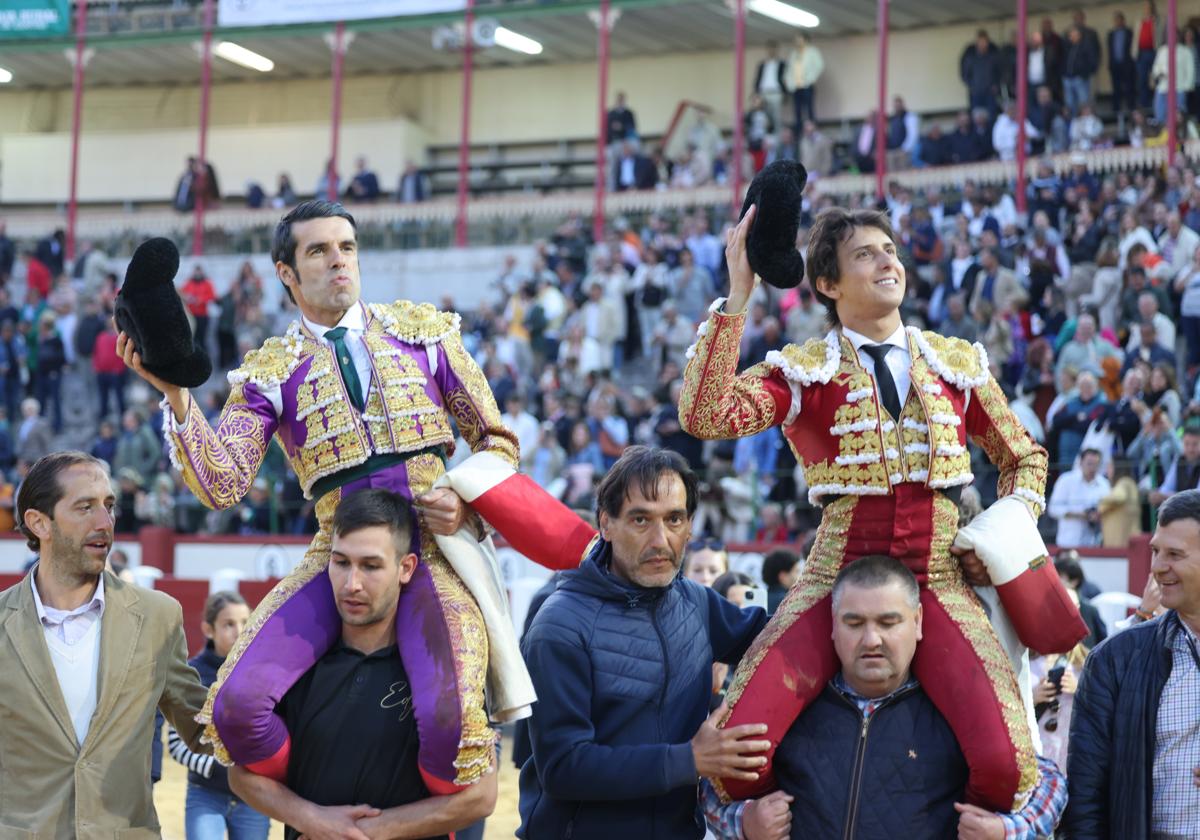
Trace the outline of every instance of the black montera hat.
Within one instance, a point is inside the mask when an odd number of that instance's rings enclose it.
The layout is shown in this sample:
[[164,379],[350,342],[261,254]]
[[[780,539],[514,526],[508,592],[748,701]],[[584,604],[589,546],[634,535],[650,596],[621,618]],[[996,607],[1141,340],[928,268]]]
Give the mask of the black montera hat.
[[747,255],[751,268],[767,283],[778,288],[787,289],[797,286],[803,278],[805,269],[803,256],[796,247],[802,207],[802,195],[807,182],[807,172],[801,164],[792,160],[777,160],[761,170],[751,183],[741,213],[743,217],[751,205],[757,205],[756,216],[747,241]]
[[169,239],[153,238],[141,244],[132,258],[115,304],[115,319],[118,329],[125,332],[134,345],[146,370],[167,382],[182,387],[196,387],[207,381],[212,371],[212,363],[205,349],[196,343],[183,303],[174,285],[180,262],[179,251]]

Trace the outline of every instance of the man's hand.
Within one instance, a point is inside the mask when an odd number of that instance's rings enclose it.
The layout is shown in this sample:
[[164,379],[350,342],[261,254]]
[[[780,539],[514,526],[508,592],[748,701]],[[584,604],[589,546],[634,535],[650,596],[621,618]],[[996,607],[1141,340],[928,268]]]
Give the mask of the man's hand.
[[1064,671],[1061,683],[1061,693],[1074,694],[1078,684],[1074,669],[1068,666]]
[[374,817],[381,813],[379,809],[366,805],[327,807],[315,806],[311,809],[307,809],[300,820],[296,820],[293,826],[301,833],[301,840],[372,840],[357,824],[357,820]]
[[126,366],[137,374],[153,388],[164,394],[177,420],[181,422],[186,418],[188,395],[187,389],[168,383],[146,370],[142,363],[140,354],[136,352],[135,345],[124,332],[119,332],[116,347],[116,354],[122,358]]
[[993,585],[984,563],[977,556],[974,550],[957,547],[952,545],[950,550],[958,559],[963,572],[964,579],[968,585],[975,587],[985,587]]
[[1000,816],[973,805],[960,803],[955,803],[955,808],[960,814],[958,833],[959,840],[1005,840],[1005,824]]
[[746,248],[746,242],[758,208],[753,204],[738,225],[729,232],[725,253],[729,273],[730,291],[724,307],[725,314],[736,315],[744,311],[758,281],[749,263]]
[[1033,700],[1035,704],[1050,703],[1057,695],[1057,690],[1053,683],[1048,679],[1043,678],[1033,689]]
[[1154,575],[1150,573],[1144,588],[1142,600],[1139,609],[1143,614],[1156,615],[1161,605],[1161,589]]
[[179,387],[166,382],[146,370],[142,364],[140,354],[136,352],[135,345],[124,332],[119,332],[117,341],[116,350],[117,355],[121,356],[126,366],[134,371],[149,384],[161,393],[168,394],[172,391],[180,391]]
[[690,742],[698,775],[713,778],[730,778],[747,781],[756,781],[759,774],[754,770],[767,764],[767,757],[748,754],[765,752],[772,745],[766,740],[742,740],[752,736],[765,734],[768,727],[764,724],[747,724],[720,730],[716,725],[727,713],[727,705],[722,703],[701,726]]
[[457,532],[467,520],[469,513],[467,505],[452,489],[444,487],[432,490],[416,498],[416,511],[423,525],[436,535],[448,536]]
[[791,816],[790,805],[794,798],[782,791],[775,791],[765,797],[748,802],[742,814],[742,829],[746,840],[786,840],[790,836]]

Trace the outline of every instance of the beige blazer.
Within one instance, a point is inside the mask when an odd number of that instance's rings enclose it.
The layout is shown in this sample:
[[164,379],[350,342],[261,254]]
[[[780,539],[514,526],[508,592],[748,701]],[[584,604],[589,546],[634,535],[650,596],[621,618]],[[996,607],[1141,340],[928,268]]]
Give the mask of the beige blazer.
[[78,744],[34,604],[31,573],[17,585],[0,594],[0,782],[0,840],[87,840],[159,837],[160,830],[152,798],[150,778],[151,745],[156,707],[161,710],[193,750],[211,752],[198,743],[202,727],[193,720],[207,696],[196,672],[188,664],[180,604],[165,594],[139,588],[105,572],[105,609],[101,623],[97,706],[84,744]]

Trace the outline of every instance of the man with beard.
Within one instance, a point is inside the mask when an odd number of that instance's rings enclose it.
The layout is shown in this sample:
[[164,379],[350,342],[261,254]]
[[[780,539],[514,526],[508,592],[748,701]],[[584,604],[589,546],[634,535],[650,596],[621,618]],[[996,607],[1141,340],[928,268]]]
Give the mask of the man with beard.
[[67,451],[47,455],[34,463],[16,498],[18,527],[39,560],[25,579],[0,595],[0,669],[5,675],[5,689],[0,695],[0,755],[4,756],[4,780],[0,796],[0,835],[93,840],[116,835],[157,836],[159,829],[150,784],[151,741],[156,709],[160,709],[193,751],[210,752],[199,743],[202,727],[193,720],[207,693],[188,662],[181,606],[169,596],[127,584],[104,568],[112,544],[115,497],[105,464],[81,452]]
[[299,837],[358,836],[441,838],[490,814],[496,798],[496,772],[490,772],[479,782],[449,796],[430,796],[418,766],[419,739],[413,713],[414,690],[396,644],[397,607],[402,590],[411,580],[419,559],[411,550],[411,508],[403,496],[384,489],[368,489],[343,499],[333,517],[328,577],[341,621],[339,640],[284,696],[278,708],[292,736],[292,754],[285,783],[235,767],[230,774],[230,786],[253,808],[285,823],[287,840]]
[[764,610],[737,608],[712,591],[678,575],[698,499],[697,478],[679,453],[634,445],[625,451],[596,490],[601,538],[578,569],[562,573],[556,590],[544,603],[523,639],[522,649],[539,698],[529,725],[533,753],[520,772],[520,837],[592,839],[664,837],[699,840],[705,833],[697,802],[697,780],[704,775],[754,780],[767,759],[754,755],[769,745],[757,739],[766,726],[752,724],[716,730],[723,708],[708,716],[713,660],[735,664],[767,621]]

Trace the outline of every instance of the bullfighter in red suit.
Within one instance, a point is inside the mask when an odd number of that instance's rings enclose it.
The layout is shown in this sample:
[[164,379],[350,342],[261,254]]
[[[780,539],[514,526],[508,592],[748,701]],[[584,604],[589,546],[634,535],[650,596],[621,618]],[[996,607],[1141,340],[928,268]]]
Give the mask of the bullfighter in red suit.
[[[757,281],[746,255],[746,240],[756,212],[752,207],[729,241],[730,297],[714,303],[691,351],[680,406],[681,424],[692,435],[705,439],[742,438],[779,425],[802,467],[810,501],[824,505],[822,522],[803,573],[739,667],[727,695],[730,711],[724,725],[767,722],[773,751],[794,720],[838,670],[831,639],[830,589],[840,566],[868,554],[887,554],[905,562],[921,584],[926,634],[913,663],[914,672],[957,736],[970,768],[968,800],[994,811],[1018,809],[1036,783],[1037,766],[1027,718],[1010,660],[963,575],[957,556],[972,551],[983,561],[1020,642],[1041,652],[1066,652],[1087,632],[1046,556],[1035,526],[1044,504],[1047,457],[1012,414],[980,346],[903,326],[899,311],[907,280],[886,215],[872,211],[825,210],[810,232],[807,261],[816,296],[827,307],[833,328],[824,338],[785,347],[739,375],[737,369],[746,308]],[[957,492],[973,480],[967,439],[979,444],[999,470],[999,501],[966,529],[958,530]],[[770,763],[755,783],[717,779],[717,790],[738,800],[757,796],[774,786]]]

